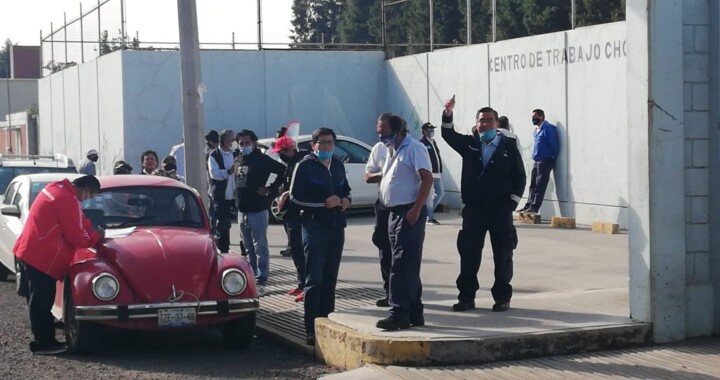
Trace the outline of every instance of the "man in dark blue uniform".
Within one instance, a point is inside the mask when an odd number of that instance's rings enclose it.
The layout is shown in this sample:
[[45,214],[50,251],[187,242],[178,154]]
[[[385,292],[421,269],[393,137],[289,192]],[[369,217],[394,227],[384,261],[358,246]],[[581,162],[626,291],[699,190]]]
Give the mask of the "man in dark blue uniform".
[[517,235],[513,222],[513,212],[517,207],[523,193],[526,181],[526,176],[522,160],[515,141],[498,132],[498,116],[496,111],[489,107],[481,108],[476,115],[476,124],[472,135],[462,135],[455,131],[453,121],[453,112],[455,101],[454,96],[446,102],[442,118],[442,136],[446,141],[462,158],[461,197],[465,206],[462,211],[463,224],[458,236],[457,245],[460,256],[460,273],[456,282],[459,292],[459,302],[453,306],[453,311],[463,311],[475,308],[475,296],[479,286],[477,277],[486,233],[489,232],[492,245],[495,268],[494,273],[495,281],[491,290],[495,303],[491,310],[499,312],[509,310],[512,293],[511,281],[513,274],[513,251],[517,245]]
[[290,199],[301,211],[301,217],[306,276],[304,288],[304,318],[308,345],[315,345],[314,319],[320,317],[326,317],[335,309],[335,291],[340,262],[345,239],[346,216],[345,211],[351,204],[350,189],[346,176],[344,165],[333,156],[336,138],[335,132],[328,128],[318,128],[312,135],[312,145],[313,152],[297,164],[290,190]]

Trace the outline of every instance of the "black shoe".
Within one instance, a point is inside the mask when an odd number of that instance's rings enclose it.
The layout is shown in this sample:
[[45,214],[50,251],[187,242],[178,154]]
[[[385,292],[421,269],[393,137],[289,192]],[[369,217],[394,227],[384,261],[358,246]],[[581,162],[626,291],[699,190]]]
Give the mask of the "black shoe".
[[420,327],[425,325],[425,320],[423,315],[418,315],[420,316],[411,317],[410,320],[410,324],[415,327]]
[[427,220],[427,224],[434,225],[440,225],[440,224],[436,219],[432,218],[431,218]]
[[495,303],[492,308],[492,311],[495,312],[502,312],[507,311],[510,307],[510,303],[508,302],[502,302],[498,303]]
[[452,310],[456,312],[460,312],[475,309],[475,305],[474,301],[470,301],[464,302],[461,301],[453,305]]
[[279,252],[282,257],[290,257],[291,255],[291,249],[289,248],[285,248],[287,249],[282,250]]
[[376,304],[377,307],[388,307],[390,306],[389,302],[388,297],[383,297],[385,298],[378,299],[375,304]]
[[390,315],[389,317],[380,320],[376,323],[376,327],[386,331],[390,331],[406,329],[410,328],[411,325],[409,319],[405,318],[398,317],[394,315]]
[[306,344],[310,346],[315,346],[315,338],[314,336],[310,336],[306,338]]
[[34,347],[31,343],[31,350],[34,354],[41,355],[57,355],[65,353],[68,349],[66,345],[55,341],[56,342],[52,342],[41,344],[35,344]]

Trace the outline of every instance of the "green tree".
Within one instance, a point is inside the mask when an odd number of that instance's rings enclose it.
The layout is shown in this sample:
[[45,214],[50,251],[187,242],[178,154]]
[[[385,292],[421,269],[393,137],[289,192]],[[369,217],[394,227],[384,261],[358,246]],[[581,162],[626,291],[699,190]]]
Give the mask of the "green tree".
[[4,44],[0,50],[0,78],[10,78],[10,47],[12,43],[10,39],[6,39]]
[[337,33],[339,41],[343,43],[364,44],[377,44],[380,40],[379,36],[372,29],[371,20],[373,16],[373,7],[379,6],[379,1],[373,0],[346,0],[342,13],[338,22],[338,28]]
[[294,0],[292,8],[293,14],[292,24],[293,28],[291,37],[295,43],[331,43],[337,40],[337,25],[344,6],[344,2],[337,0]]
[[[496,36],[497,40],[502,40],[523,37],[529,35],[523,21],[524,14],[521,7],[523,0],[501,0],[496,2]],[[493,21],[490,18],[490,23]]]
[[571,29],[571,1],[543,0],[522,0],[523,25],[527,31],[527,35],[534,35],[548,33]]
[[[492,4],[491,0],[472,0],[471,5],[472,43],[480,43],[492,41]],[[459,32],[459,41],[465,45],[467,42],[467,4],[466,0],[458,0],[458,6],[462,17],[461,26]]]
[[580,27],[605,23],[625,20],[625,0],[576,0],[576,27]]

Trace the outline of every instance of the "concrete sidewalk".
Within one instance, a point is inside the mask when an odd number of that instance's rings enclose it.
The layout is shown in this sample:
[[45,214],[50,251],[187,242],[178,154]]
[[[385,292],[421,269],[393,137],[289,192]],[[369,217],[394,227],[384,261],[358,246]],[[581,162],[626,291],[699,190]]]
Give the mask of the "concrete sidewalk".
[[343,380],[347,379],[360,380],[433,379],[604,379],[634,378],[639,379],[720,379],[720,338],[687,341],[678,344],[584,354],[494,363],[478,366],[433,367],[420,368],[391,366],[385,367],[371,365],[343,373],[323,376],[323,380]]
[[[317,355],[329,364],[342,369],[358,368],[366,364],[390,364],[420,365],[476,363],[640,345],[649,343],[649,326],[631,320],[628,316],[627,235],[601,235],[582,228],[574,230],[553,229],[546,225],[518,225],[519,245],[515,253],[514,295],[509,312],[491,313],[492,257],[488,238],[479,277],[481,285],[476,302],[478,310],[456,313],[449,311],[456,298],[455,280],[460,262],[455,243],[461,220],[456,213],[437,215],[442,225],[427,226],[422,271],[423,297],[426,307],[426,326],[397,332],[383,332],[374,327],[376,321],[387,315],[387,310],[374,307],[374,299],[382,295],[377,251],[370,241],[373,224],[373,216],[357,215],[350,218],[340,276],[337,311],[327,319],[317,320]],[[293,287],[291,259],[278,256],[286,240],[281,226],[271,226],[269,234],[272,266],[269,284],[270,296],[261,299],[260,329],[302,346],[302,306],[284,294]],[[233,230],[233,241],[237,243],[239,234]]]

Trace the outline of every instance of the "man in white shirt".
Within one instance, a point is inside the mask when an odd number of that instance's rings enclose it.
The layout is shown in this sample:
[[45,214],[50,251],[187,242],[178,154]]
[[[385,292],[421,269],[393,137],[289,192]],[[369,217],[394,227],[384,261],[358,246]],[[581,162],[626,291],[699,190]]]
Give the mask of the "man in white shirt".
[[409,137],[406,122],[396,114],[388,118],[388,123],[379,125],[377,131],[381,141],[388,146],[388,156],[383,168],[380,184],[380,195],[383,205],[390,210],[390,218],[388,224],[388,233],[391,244],[392,257],[389,286],[389,303],[392,308],[388,317],[377,322],[376,327],[385,330],[397,330],[424,325],[423,307],[421,299],[422,291],[420,271],[427,214],[426,201],[433,183],[431,163],[425,147],[417,140]]
[[211,209],[213,207],[213,214],[217,221],[216,233],[217,245],[221,252],[228,252],[230,243],[230,232],[231,222],[236,216],[234,195],[235,187],[235,180],[236,160],[239,152],[232,149],[232,145],[235,140],[235,133],[231,130],[227,129],[222,132],[220,139],[220,144],[219,149],[214,150],[210,155],[208,159],[208,169],[210,177]]
[[98,150],[94,149],[87,150],[86,157],[79,163],[78,170],[77,168],[79,174],[91,175],[96,176],[96,163],[99,158]]

